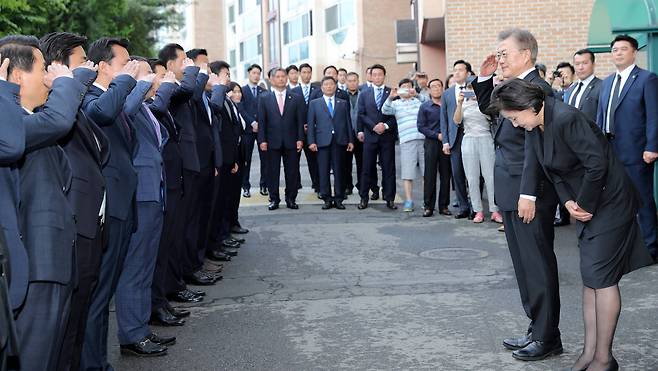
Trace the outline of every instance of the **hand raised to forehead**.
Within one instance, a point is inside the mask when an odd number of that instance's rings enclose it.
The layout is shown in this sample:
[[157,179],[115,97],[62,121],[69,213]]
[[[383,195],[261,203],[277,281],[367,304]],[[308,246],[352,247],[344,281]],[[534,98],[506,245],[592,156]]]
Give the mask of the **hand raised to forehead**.
[[86,61],[80,65],[74,68],[73,70],[80,69],[88,69],[92,71],[98,71],[98,66],[92,61],[88,60]]
[[139,61],[133,60],[131,61],[130,61],[117,73],[115,77],[116,77],[123,75],[127,75],[136,78],[138,74],[139,70]]
[[498,62],[496,58],[496,55],[492,53],[488,55],[482,63],[481,65],[480,72],[480,76],[484,77],[486,76],[490,76],[494,74],[498,66]]
[[1,54],[0,56],[0,60],[2,60],[2,62],[0,65],[0,78],[4,79],[5,81],[8,77],[8,69],[10,62],[11,61],[7,58],[2,59]]
[[147,82],[152,84],[156,77],[156,74],[154,73],[149,73],[144,75],[138,80]]
[[193,66],[195,65],[193,60],[189,58],[185,58],[183,61],[183,68],[187,68],[188,67]]
[[51,88],[53,83],[57,78],[62,77],[68,77],[72,78],[73,76],[72,72],[67,66],[60,64],[52,64],[48,66],[46,75],[44,77],[44,84],[49,88]]
[[171,71],[167,71],[164,75],[162,79],[162,83],[168,82],[171,83],[175,83],[176,81],[175,74]]

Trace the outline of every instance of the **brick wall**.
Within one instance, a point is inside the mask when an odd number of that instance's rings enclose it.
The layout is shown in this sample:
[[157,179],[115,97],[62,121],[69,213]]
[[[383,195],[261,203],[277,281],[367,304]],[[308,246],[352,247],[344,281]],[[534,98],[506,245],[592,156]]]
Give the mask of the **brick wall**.
[[[454,1],[446,1],[445,23],[446,27],[446,52],[448,69],[452,70],[452,62],[458,59],[464,59],[470,62],[477,73],[480,65],[488,53],[495,52],[496,42],[498,32],[511,27],[517,27],[526,29],[533,33],[538,40],[539,50],[537,62],[544,63],[550,71],[561,61],[572,61],[572,55],[576,51],[587,46],[589,21],[594,0],[560,0],[535,2],[524,0],[488,0]],[[596,75],[603,78],[614,70],[609,53],[596,54]]]
[[203,48],[207,49],[210,60],[224,59],[228,57],[225,45],[224,34],[224,11],[223,0],[195,0],[192,4],[194,11],[194,29],[195,45],[185,45],[186,50],[193,48]]

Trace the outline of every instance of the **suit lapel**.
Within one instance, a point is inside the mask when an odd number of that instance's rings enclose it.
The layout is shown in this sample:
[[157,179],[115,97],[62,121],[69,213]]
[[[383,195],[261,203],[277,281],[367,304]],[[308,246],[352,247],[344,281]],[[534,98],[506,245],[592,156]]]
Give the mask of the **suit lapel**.
[[587,87],[581,96],[578,107],[576,108],[581,109],[582,106],[591,93],[592,89],[594,88],[596,84],[596,80],[592,80],[588,85]]
[[618,106],[619,106],[630,89],[631,87],[637,79],[639,72],[639,68],[636,66],[631,72],[631,73],[625,83],[619,97],[616,107],[614,107],[615,112]]

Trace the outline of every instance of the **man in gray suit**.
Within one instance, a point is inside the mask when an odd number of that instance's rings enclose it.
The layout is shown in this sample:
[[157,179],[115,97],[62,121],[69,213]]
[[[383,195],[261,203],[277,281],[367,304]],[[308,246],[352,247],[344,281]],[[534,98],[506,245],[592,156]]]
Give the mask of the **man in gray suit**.
[[456,219],[466,218],[471,216],[466,183],[466,178],[463,165],[461,151],[461,144],[464,134],[463,125],[458,125],[454,122],[453,117],[456,109],[457,101],[460,91],[466,87],[466,81],[472,70],[471,64],[463,60],[458,60],[453,65],[453,81],[457,83],[444,93],[441,100],[440,131],[443,135],[443,153],[450,156],[452,172],[459,209],[458,213],[455,216]]

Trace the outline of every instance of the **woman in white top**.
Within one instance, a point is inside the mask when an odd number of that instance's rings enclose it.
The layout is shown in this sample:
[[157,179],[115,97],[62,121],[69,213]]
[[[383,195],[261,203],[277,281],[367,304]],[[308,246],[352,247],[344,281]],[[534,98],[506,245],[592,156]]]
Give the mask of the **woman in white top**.
[[460,93],[453,119],[455,123],[464,127],[464,135],[461,149],[465,174],[467,179],[469,196],[475,216],[473,222],[478,223],[484,222],[484,216],[480,188],[480,174],[484,178],[488,199],[489,210],[491,214],[491,221],[502,224],[502,218],[494,201],[494,172],[495,152],[494,143],[491,131],[491,124],[489,117],[480,112],[474,92],[470,86]]

